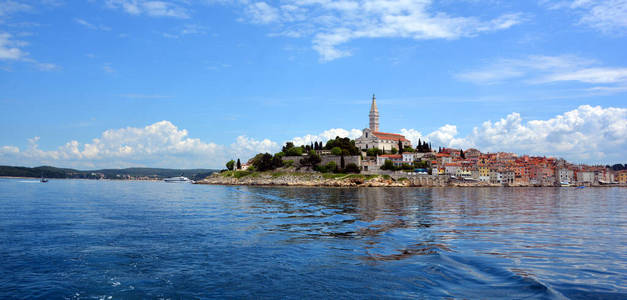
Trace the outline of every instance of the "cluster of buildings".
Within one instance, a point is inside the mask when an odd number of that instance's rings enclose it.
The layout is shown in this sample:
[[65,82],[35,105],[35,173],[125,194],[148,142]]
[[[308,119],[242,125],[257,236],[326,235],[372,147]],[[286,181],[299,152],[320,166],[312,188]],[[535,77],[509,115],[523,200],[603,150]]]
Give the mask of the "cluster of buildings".
[[[592,166],[571,164],[562,159],[548,157],[521,156],[511,153],[482,153],[476,149],[469,149],[465,150],[444,148],[438,151],[424,153],[412,152],[403,152],[395,154],[388,154],[407,147],[411,147],[411,143],[401,134],[379,132],[379,114],[374,94],[369,115],[370,127],[362,130],[362,136],[355,140],[355,145],[364,152],[372,148],[383,150],[384,154],[371,157],[364,155],[360,163],[361,171],[369,173],[382,173],[381,168],[389,159],[396,167],[413,166],[417,162],[424,162],[420,165],[428,165],[432,175],[446,175],[459,180],[483,182],[494,184],[521,185],[571,185],[576,184],[586,185],[627,183],[627,170],[614,171],[604,166]],[[414,171],[425,172],[423,168]]]

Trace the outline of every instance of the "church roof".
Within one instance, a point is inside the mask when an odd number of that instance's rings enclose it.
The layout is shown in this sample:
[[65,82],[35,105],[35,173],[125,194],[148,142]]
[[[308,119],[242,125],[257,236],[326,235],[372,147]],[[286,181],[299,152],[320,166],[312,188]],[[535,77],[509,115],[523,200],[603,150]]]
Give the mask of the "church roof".
[[379,132],[373,131],[372,134],[378,138],[381,139],[388,140],[392,140],[399,141],[397,140],[404,141],[408,141],[404,136],[399,134],[389,133]]

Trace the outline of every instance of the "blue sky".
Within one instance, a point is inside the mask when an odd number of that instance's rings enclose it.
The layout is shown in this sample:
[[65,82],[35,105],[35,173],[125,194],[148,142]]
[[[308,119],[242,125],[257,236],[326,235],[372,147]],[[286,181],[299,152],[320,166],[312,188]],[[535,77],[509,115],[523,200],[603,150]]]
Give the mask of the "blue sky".
[[624,163],[627,146],[627,0],[578,1],[419,0],[307,1],[126,1],[34,1],[0,0],[0,164],[35,166],[43,164],[81,168],[144,166],[167,167],[221,167],[231,156],[246,159],[258,151],[276,151],[284,141],[307,142],[342,135],[356,137],[366,125],[371,95],[376,93],[381,114],[381,130],[404,133],[413,140],[426,139],[437,145],[555,156],[586,163]]

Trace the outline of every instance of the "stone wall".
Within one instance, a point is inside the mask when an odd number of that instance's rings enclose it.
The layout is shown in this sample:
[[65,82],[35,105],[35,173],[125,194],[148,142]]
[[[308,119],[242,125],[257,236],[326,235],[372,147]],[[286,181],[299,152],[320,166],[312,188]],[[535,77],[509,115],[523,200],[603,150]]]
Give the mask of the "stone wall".
[[[325,165],[332,161],[336,163],[339,168],[341,161],[341,156],[329,155],[321,156],[321,161],[320,165]],[[290,160],[294,161],[293,162],[292,166],[299,167],[301,159],[308,157],[306,156],[285,156],[281,158],[285,162]],[[355,163],[359,168],[361,165],[361,156],[344,156],[345,164],[346,166],[350,163]]]
[[[341,160],[341,156],[329,155],[325,156],[321,156],[321,165],[325,165],[332,161],[335,162],[338,167],[340,167]],[[345,165],[348,165],[349,163],[353,163],[357,165],[359,168],[361,165],[361,157],[359,156],[344,156]]]

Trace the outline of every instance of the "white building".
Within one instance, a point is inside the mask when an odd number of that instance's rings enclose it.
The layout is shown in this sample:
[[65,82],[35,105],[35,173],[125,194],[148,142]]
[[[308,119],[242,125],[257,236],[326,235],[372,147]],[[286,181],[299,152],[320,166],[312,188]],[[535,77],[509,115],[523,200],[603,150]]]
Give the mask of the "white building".
[[577,182],[582,183],[593,183],[595,180],[595,173],[591,171],[581,171],[577,172]]
[[391,151],[393,147],[398,150],[400,141],[402,147],[411,147],[411,142],[402,135],[398,134],[381,132],[379,130],[379,113],[376,104],[376,97],[373,95],[371,107],[369,115],[369,128],[363,129],[362,136],[356,139],[355,143],[358,148],[362,150],[365,150],[373,148],[377,148],[384,151]]
[[557,177],[559,181],[559,183],[573,183],[574,181],[574,171],[566,168],[559,168],[557,171]]

